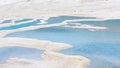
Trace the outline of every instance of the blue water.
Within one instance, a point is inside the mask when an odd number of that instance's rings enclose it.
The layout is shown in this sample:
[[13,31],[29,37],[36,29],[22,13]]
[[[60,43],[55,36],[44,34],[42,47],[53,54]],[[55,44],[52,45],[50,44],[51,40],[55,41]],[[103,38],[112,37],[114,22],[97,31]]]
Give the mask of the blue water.
[[51,17],[47,20],[45,21],[50,22],[47,24],[59,23],[64,22],[62,21],[68,20],[81,19],[96,19],[93,17],[83,17],[71,16],[59,16],[57,17]]
[[79,21],[81,22],[77,21],[77,23],[87,24],[91,24],[95,26],[102,26],[109,27],[109,30],[107,31],[120,32],[120,20],[118,19],[114,19],[112,20],[100,21]]
[[[88,24],[92,25],[101,26],[105,26],[109,28],[108,30],[99,31],[93,32],[83,29],[76,29],[61,27],[41,28],[43,29],[41,29],[28,31],[15,33],[9,35],[6,37],[18,37],[29,38],[33,38],[43,40],[50,40],[50,41],[66,43],[70,44],[74,47],[69,49],[67,49],[59,52],[66,54],[73,55],[80,55],[90,58],[92,62],[89,68],[120,68],[120,35],[120,24],[120,20],[108,20],[106,21],[100,21],[102,22],[96,21],[90,21],[76,22],[79,23]],[[48,24],[57,23],[62,22],[62,21],[76,18],[77,19],[87,19],[83,17],[78,17],[70,16],[72,17],[66,16],[61,16],[59,17],[53,17],[47,20]],[[33,58],[38,58],[36,57],[40,52],[41,51],[36,51],[32,50],[36,53],[35,54],[30,56]],[[30,52],[26,52],[26,53],[31,54],[31,49]],[[3,50],[5,51],[0,52],[1,54],[7,50]],[[7,54],[11,54],[11,52],[7,52],[9,53],[4,53]],[[25,55],[24,53],[25,56],[23,57],[27,57],[29,55]],[[17,56],[19,57],[18,53]],[[19,54],[22,55],[24,55],[23,54]],[[15,27],[10,27],[13,28]],[[16,51],[15,49],[14,51]],[[14,47],[13,48],[14,50]],[[38,57],[39,59],[39,56]]]
[[[31,18],[26,18],[24,19],[18,20],[14,20],[15,23],[24,22],[22,21],[26,22],[24,21],[29,21],[33,19]],[[5,20],[1,22],[0,23],[5,24],[3,23],[8,23],[12,22],[12,19],[8,19],[6,20]]]
[[37,60],[41,59],[40,56],[40,55],[44,52],[39,50],[30,48],[18,47],[3,47],[5,48],[0,48],[0,63],[3,62],[8,59],[14,57],[20,58],[33,59],[37,59]]
[[[14,25],[5,27],[1,27],[0,30],[7,30],[18,29],[19,28],[32,26],[38,25],[38,23],[40,23],[39,19],[31,22],[27,22],[19,25]],[[18,23],[22,21],[26,22],[25,21],[29,19],[22,19],[24,20],[19,20],[15,22]]]

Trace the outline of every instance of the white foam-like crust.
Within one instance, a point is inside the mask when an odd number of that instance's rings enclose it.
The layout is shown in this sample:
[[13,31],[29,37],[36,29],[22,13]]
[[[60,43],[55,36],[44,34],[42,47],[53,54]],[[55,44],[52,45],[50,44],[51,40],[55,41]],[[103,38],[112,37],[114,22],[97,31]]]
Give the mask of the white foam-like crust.
[[[27,17],[36,18],[41,18],[41,16],[47,17],[50,16],[67,15],[84,16],[95,17],[99,18],[112,19],[119,19],[120,17],[119,0],[102,0],[98,1],[96,0],[89,2],[84,2],[84,3],[78,0],[69,0],[65,1],[61,0],[43,0],[45,1],[41,0],[32,0],[28,2],[29,1],[24,0],[16,3],[13,3],[6,5],[0,7],[1,8],[0,13],[0,19],[2,20],[8,18],[14,18],[12,19],[21,18],[29,18]],[[63,4],[67,4],[68,5],[63,5]],[[49,7],[48,5],[49,3]]]
[[[59,51],[65,49],[73,47],[72,46],[68,44],[62,43],[53,42],[49,41],[41,40],[34,39],[24,38],[19,38],[15,37],[17,38],[13,37],[9,38],[11,37],[7,38],[0,38],[1,43],[0,41],[0,47],[4,47],[13,46],[26,47],[30,48],[34,48],[42,50],[46,50],[47,52],[47,50],[52,51]],[[6,42],[6,40],[7,40],[7,41]]]
[[[49,68],[62,68],[60,67],[65,68],[86,68],[90,62],[91,61],[87,59],[87,58],[79,56],[73,56],[61,54],[56,51],[58,51],[69,48],[73,47],[72,46],[68,44],[62,43],[53,42],[49,41],[41,40],[33,39],[25,38],[9,37],[4,38],[4,36],[7,36],[5,35],[10,34],[16,32],[23,31],[27,31],[22,28],[24,30],[18,30],[20,29],[16,30],[18,29],[11,31],[12,30],[8,31],[10,30],[6,31],[2,31],[1,34],[2,35],[0,39],[0,47],[7,47],[14,46],[21,47],[34,48],[42,50],[45,50],[45,54],[44,52],[42,56],[43,60],[41,61],[36,61],[34,60],[35,62],[28,60],[30,61],[30,65],[28,62],[24,61],[20,62],[22,61],[19,62],[19,60],[14,62],[15,63],[11,63],[7,62],[2,64],[0,64],[0,67],[5,68],[22,68],[20,67],[25,68],[31,68],[35,67],[38,68],[36,67],[41,68],[48,68],[49,65]],[[12,62],[13,62],[13,60],[9,60]],[[35,30],[33,29],[35,28],[31,29],[30,30]],[[48,27],[47,25],[46,27]],[[28,30],[30,29],[26,29]],[[26,64],[27,62],[27,66]]]
[[50,51],[48,51],[43,54],[42,55],[43,60],[40,61],[27,59],[13,58],[12,58],[8,60],[4,63],[0,64],[0,67],[5,68],[35,68],[33,67],[40,68],[87,68],[87,66],[90,62],[89,59],[86,58],[81,56],[74,56],[66,55]]
[[27,23],[32,22],[38,19],[34,19],[32,20],[23,22],[17,23],[15,23],[15,20],[12,20],[12,22],[6,23],[2,24],[4,23],[0,24],[1,29],[3,27],[7,27],[15,25],[19,25]]
[[[23,27],[21,28],[10,30],[1,30],[0,33],[0,37],[3,37],[11,33],[19,32],[23,31],[34,30],[44,28],[54,27],[59,26],[73,28],[84,29],[88,29],[90,31],[103,30],[109,29],[107,28],[109,27],[100,26],[96,26],[85,24],[77,23],[71,23],[73,24],[76,26],[71,26],[68,24],[72,24],[69,22],[75,22],[80,21],[78,22],[83,21],[104,21],[107,19],[80,19],[70,20],[66,20],[61,23],[50,24],[46,24],[47,22],[46,21],[47,19],[44,20],[43,18],[42,22],[40,19],[41,23],[38,23],[38,25],[34,26]],[[34,19],[30,21],[21,22],[19,23],[15,23],[11,22],[13,23],[9,22],[11,23],[0,24],[1,29],[2,27],[6,27],[16,25],[18,25],[30,22],[37,20],[38,19]],[[42,24],[44,25],[39,25],[41,24]]]
[[13,38],[0,38],[0,47],[16,46],[21,47],[34,48],[42,50],[46,50],[45,51],[42,55],[42,57],[41,55],[42,59],[41,61],[31,60],[33,61],[29,60],[18,60],[20,59],[14,60],[8,60],[9,62],[4,63],[0,64],[0,67],[5,68],[13,68],[11,67],[20,68],[32,68],[37,66],[37,68],[48,68],[49,65],[49,68],[86,68],[90,62],[90,60],[82,56],[73,56],[61,54],[56,52],[57,51],[64,50],[62,49],[70,48],[71,46],[71,45],[63,43],[59,43],[47,41],[33,39],[19,38],[15,38],[11,37]]
[[[105,30],[109,28],[108,27],[100,26],[96,26],[85,24],[77,23],[73,23],[75,22],[88,21],[104,21],[108,19],[78,19],[76,20],[67,20],[62,23],[66,23],[67,24],[63,26],[66,27],[72,28],[83,29],[88,29],[90,31]],[[75,26],[68,25],[71,24]]]
[[[45,25],[41,25],[35,26],[25,27],[17,29],[9,30],[5,30],[0,32],[0,38],[1,36],[0,41],[1,41],[0,43],[0,47],[19,46],[17,47],[37,48],[35,49],[45,50],[45,54],[44,52],[42,56],[43,60],[41,61],[37,61],[33,62],[30,60],[29,62],[23,61],[22,62],[24,63],[19,62],[19,59],[18,61],[14,61],[14,63],[11,64],[12,61],[13,62],[13,60],[8,60],[11,62],[7,62],[3,64],[0,65],[4,68],[8,67],[7,68],[17,67],[16,68],[20,66],[23,68],[29,68],[29,67],[31,68],[35,66],[37,66],[36,63],[40,66],[37,67],[44,68],[48,68],[44,66],[49,65],[50,65],[51,68],[86,68],[87,66],[90,62],[90,60],[84,57],[80,56],[73,56],[61,54],[56,52],[57,51],[63,50],[69,48],[73,47],[72,46],[68,44],[62,43],[53,42],[49,41],[33,39],[25,38],[10,37],[4,38],[4,36],[5,36],[12,33],[24,31],[33,30],[43,28],[53,27],[58,26],[60,26],[69,27],[67,26],[72,23],[70,23],[70,22],[83,21],[103,21],[99,19],[82,19],[78,20],[79,19],[75,20],[67,20],[61,23]],[[89,29],[104,29],[104,27],[100,27],[92,26],[85,24],[87,25],[83,24],[73,23],[72,24],[77,25],[78,26],[69,26],[70,28],[76,27],[80,28]],[[12,25],[18,25],[29,22],[36,20],[37,19],[33,19],[33,20],[25,22],[15,23]],[[6,27],[5,24],[4,26],[0,26],[2,27]],[[31,61],[33,65],[32,67],[31,65]],[[27,63],[27,66],[24,64]],[[44,19],[43,22],[45,21]],[[53,51],[55,52],[50,52]],[[6,65],[8,66],[3,66]],[[9,26],[11,26],[10,24]],[[29,64],[30,62],[30,66]],[[58,64],[59,62],[59,66]],[[41,65],[39,65],[40,63]],[[42,61],[42,64],[41,63]]]
[[[44,59],[41,61],[37,61],[37,63],[34,59],[35,62],[30,63],[30,65],[28,65],[28,62],[24,61],[21,62],[17,61],[13,63],[5,62],[7,63],[0,64],[0,67],[5,68],[11,68],[13,67],[18,68],[22,67],[23,68],[32,68],[36,66],[39,68],[48,68],[47,64],[48,66],[49,64],[49,68],[62,68],[60,67],[65,68],[77,68],[81,67],[82,68],[86,68],[90,61],[90,60],[87,59],[87,58],[79,56],[73,56],[65,55],[55,52],[58,51],[72,47],[71,45],[63,43],[60,43],[48,41],[34,39],[22,38],[13,37],[9,38],[11,37],[4,38],[4,36],[5,36],[12,33],[17,32],[31,30],[39,29],[40,28],[44,28],[57,26],[66,25],[67,21],[65,24],[64,22],[62,23],[55,24],[45,25],[34,26],[22,28],[11,30],[5,30],[0,32],[1,37],[0,40],[0,47],[5,47],[16,46],[21,47],[34,48],[42,50],[44,50],[47,52],[43,53],[42,58]],[[13,60],[9,60],[12,62],[13,62]],[[27,65],[24,64],[27,63]],[[53,52],[50,51],[55,51]],[[80,60],[81,59],[83,60]]]

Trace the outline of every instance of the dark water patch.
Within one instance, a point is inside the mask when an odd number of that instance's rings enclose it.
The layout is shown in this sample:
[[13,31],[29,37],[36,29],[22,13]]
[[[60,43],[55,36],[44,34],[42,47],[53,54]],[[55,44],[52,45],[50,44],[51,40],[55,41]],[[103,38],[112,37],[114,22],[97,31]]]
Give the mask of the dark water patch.
[[25,19],[16,20],[15,23],[18,23],[27,21],[34,20],[31,18],[23,18]]
[[51,17],[46,21],[51,24],[52,23],[60,23],[66,20],[70,20],[79,19],[94,19],[94,16],[93,18],[91,17],[83,17],[71,16],[60,16],[56,17]]
[[11,20],[5,20],[0,23],[2,24],[9,23],[13,21]]

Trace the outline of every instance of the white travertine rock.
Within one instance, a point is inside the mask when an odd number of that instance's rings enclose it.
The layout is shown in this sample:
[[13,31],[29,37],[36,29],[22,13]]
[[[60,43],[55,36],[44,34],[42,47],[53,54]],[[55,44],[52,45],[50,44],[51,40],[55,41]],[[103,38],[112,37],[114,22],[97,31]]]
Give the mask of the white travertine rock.
[[[53,42],[49,41],[41,40],[34,39],[22,38],[18,38],[12,37],[10,38],[0,38],[0,47],[5,47],[12,46],[25,47],[30,48],[34,48],[42,50],[46,50],[47,52],[47,50],[52,51],[59,51],[65,49],[73,47],[72,46],[68,44],[62,43]],[[7,41],[6,42],[6,40],[7,40]]]
[[0,64],[0,68],[2,67],[3,68],[35,68],[33,67],[38,68],[87,68],[87,67],[90,62],[90,60],[84,57],[80,56],[74,56],[66,55],[54,52],[48,51],[44,53],[43,53],[42,57],[43,59],[38,61],[38,60],[23,59],[16,58],[12,58],[8,60],[4,63]]
[[63,43],[59,43],[47,41],[33,39],[17,38],[0,38],[0,47],[4,47],[15,46],[21,47],[34,48],[42,50],[46,50],[45,51],[42,55],[41,58],[42,56],[42,60],[37,61],[35,60],[23,60],[15,59],[9,60],[5,63],[0,64],[0,68],[2,67],[3,68],[35,68],[33,67],[40,68],[49,68],[47,67],[52,68],[87,68],[87,67],[90,62],[90,60],[82,56],[73,56],[61,54],[55,51],[59,51],[64,49],[72,47],[68,44]]
[[[59,0],[24,0],[9,2],[11,1],[2,3],[3,0],[2,0],[0,2],[2,6],[0,6],[0,22],[6,19],[13,19],[30,18],[40,18],[44,17],[44,19],[48,18],[52,16],[66,15],[71,16],[71,15],[76,16],[82,16],[95,17],[103,19],[120,19],[120,7],[119,9],[120,3],[119,5],[120,0],[98,0]],[[6,62],[7,63],[0,64],[0,68],[39,68],[78,68],[86,68],[87,66],[90,62],[90,60],[84,57],[80,56],[73,56],[61,54],[55,51],[57,51],[72,47],[69,44],[59,43],[52,42],[33,39],[19,38],[0,38],[0,47],[15,46],[25,47],[32,48],[36,48],[42,50],[46,50],[46,52],[42,54],[42,56],[43,60],[39,61],[33,60],[27,60],[13,59]],[[58,24],[35,26],[28,27],[24,28],[17,29],[10,31],[0,31],[0,37],[3,37],[7,35],[8,34],[16,32],[31,30],[42,28],[52,27],[57,26],[62,26],[67,24],[65,23],[58,23]],[[85,25],[83,26],[72,26],[72,28],[89,28],[102,29],[106,29],[106,27],[98,27]],[[5,24],[4,26],[8,26],[13,23],[9,23],[11,24]],[[45,23],[44,20],[41,22]],[[90,31],[94,31],[93,29]],[[6,0],[4,0],[4,1],[8,1]],[[4,25],[0,26],[2,27]],[[67,5],[62,5],[65,4]]]
[[47,60],[52,61],[56,61],[57,59],[57,63],[62,64],[57,67],[55,68],[88,68],[86,67],[90,64],[90,60],[82,56],[74,56],[66,55],[54,52],[48,51],[46,51],[42,56],[42,58],[46,61]]
[[[120,8],[119,10],[120,3],[119,5],[120,0],[98,0],[100,1],[96,0],[95,1],[91,0],[81,0],[79,1],[81,2],[77,2],[80,0],[67,0],[68,1],[60,0],[31,0],[28,2],[27,2],[23,0],[24,1],[20,1],[15,3],[8,4],[3,6],[0,6],[1,10],[0,11],[0,19],[3,20],[1,19],[12,18],[14,19],[19,18],[26,18],[30,17],[35,18],[40,18],[42,16],[50,16],[54,15],[52,16],[65,15],[70,15],[81,16],[85,16],[101,18],[112,19],[116,19],[120,18]],[[87,3],[82,3],[81,1],[85,1]],[[67,4],[68,5],[63,5],[63,4]],[[113,12],[110,12],[111,11]]]

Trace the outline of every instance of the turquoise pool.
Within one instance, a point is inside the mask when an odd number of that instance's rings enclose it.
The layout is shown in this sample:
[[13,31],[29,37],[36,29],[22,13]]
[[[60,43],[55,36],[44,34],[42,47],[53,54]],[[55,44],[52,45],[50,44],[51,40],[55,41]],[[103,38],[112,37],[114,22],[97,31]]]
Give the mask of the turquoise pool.
[[[81,21],[83,22],[76,21],[77,23],[90,24],[88,25],[104,26],[110,28],[107,30],[94,31],[94,32],[84,29],[76,29],[59,26],[60,27],[55,27],[45,28],[34,30],[22,32],[19,32],[7,35],[6,37],[16,37],[31,38],[43,40],[50,40],[50,41],[66,43],[70,44],[74,47],[69,49],[67,49],[59,52],[66,54],[73,55],[80,55],[90,58],[92,62],[89,68],[120,68],[120,33],[120,20],[116,19],[117,20],[98,21]],[[7,56],[11,55],[12,56],[22,57],[27,58],[31,58],[35,59],[40,57],[38,56],[41,52],[41,51],[33,49],[28,49],[16,47],[9,47],[7,48],[1,48],[0,51],[0,55]],[[94,19],[92,18],[82,17],[78,17],[70,16],[72,17],[66,16],[62,16],[58,17],[53,17],[47,20],[48,24],[58,23],[66,20],[77,19]],[[14,27],[21,28],[21,24],[20,26],[14,26],[7,28],[10,29],[14,29]],[[35,53],[31,56],[29,57],[27,56],[31,54],[31,52],[33,52]],[[24,55],[21,51],[21,50],[25,52]],[[8,52],[12,50],[12,51],[14,53]],[[0,59],[6,59],[1,57],[0,57]],[[4,30],[4,28],[1,28],[1,30]],[[33,23],[35,24],[37,22],[33,22],[32,25]],[[26,28],[25,24],[24,25]],[[16,52],[13,51],[15,50]]]

